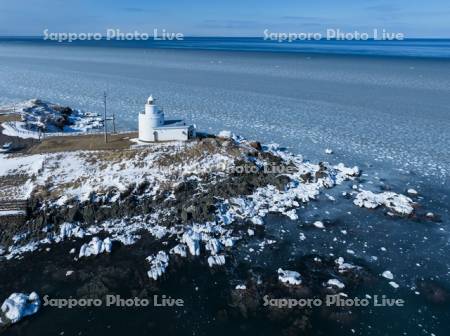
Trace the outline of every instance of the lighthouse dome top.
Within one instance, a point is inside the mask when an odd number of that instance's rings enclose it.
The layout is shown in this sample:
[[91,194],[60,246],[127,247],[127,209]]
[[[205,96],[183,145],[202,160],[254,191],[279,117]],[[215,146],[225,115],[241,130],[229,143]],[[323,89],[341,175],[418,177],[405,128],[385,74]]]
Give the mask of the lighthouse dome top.
[[152,105],[153,105],[154,101],[154,99],[152,95],[150,95],[147,101],[147,104]]

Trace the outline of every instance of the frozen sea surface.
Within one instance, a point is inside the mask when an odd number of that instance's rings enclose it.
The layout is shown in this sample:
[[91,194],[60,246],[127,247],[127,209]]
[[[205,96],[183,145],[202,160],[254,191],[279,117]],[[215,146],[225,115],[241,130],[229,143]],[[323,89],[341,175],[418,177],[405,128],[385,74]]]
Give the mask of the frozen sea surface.
[[341,56],[297,55],[270,53],[106,48],[66,46],[12,45],[3,42],[0,47],[0,105],[34,97],[65,104],[90,111],[102,112],[102,91],[107,90],[109,111],[115,112],[122,130],[135,129],[137,125],[137,116],[149,94],[156,96],[168,115],[183,117],[197,124],[200,129],[211,131],[226,129],[267,142],[277,142],[312,159],[319,159],[325,148],[333,148],[337,158],[347,161],[357,161],[416,172],[423,176],[432,176],[438,184],[448,182],[450,162],[450,60]]

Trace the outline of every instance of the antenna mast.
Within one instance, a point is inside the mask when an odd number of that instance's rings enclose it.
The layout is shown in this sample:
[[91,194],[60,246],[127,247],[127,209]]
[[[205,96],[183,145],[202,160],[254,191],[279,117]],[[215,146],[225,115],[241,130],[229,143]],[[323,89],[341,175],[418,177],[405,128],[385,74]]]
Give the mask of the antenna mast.
[[114,109],[113,111],[112,119],[113,123],[113,132],[115,135],[116,131],[115,116],[115,114]]
[[105,91],[104,94],[104,136],[105,142],[106,144],[108,140],[107,137],[107,115],[106,102],[106,98],[107,96]]

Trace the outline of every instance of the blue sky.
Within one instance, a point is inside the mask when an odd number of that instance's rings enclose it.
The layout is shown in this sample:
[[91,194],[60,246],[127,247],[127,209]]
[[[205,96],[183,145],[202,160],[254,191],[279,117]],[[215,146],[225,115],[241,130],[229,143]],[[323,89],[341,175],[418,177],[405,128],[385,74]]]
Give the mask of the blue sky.
[[180,32],[186,35],[223,36],[261,36],[265,28],[275,32],[324,32],[326,28],[340,29],[347,31],[369,31],[376,28],[405,33],[407,37],[450,37],[450,0],[398,0],[394,1],[376,0],[317,0],[313,1],[293,0],[168,0],[164,1],[124,0],[1,0],[0,5],[0,35],[42,35],[44,29],[54,32],[103,32],[108,28],[116,28],[126,31],[152,32],[154,28],[166,29],[172,32]]

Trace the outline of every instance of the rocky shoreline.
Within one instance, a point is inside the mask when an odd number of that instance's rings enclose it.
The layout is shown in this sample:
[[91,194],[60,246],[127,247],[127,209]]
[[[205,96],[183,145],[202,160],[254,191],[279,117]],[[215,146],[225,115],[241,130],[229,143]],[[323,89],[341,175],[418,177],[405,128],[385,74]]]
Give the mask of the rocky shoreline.
[[[282,313],[279,308],[261,307],[264,295],[280,298],[286,297],[304,299],[340,293],[343,288],[351,290],[374,281],[374,275],[362,265],[354,265],[342,259],[310,254],[291,264],[293,274],[298,274],[296,281],[287,284],[272,271],[255,269],[235,256],[234,252],[242,241],[249,241],[256,237],[262,240],[262,248],[271,248],[272,241],[264,235],[265,216],[274,212],[296,221],[298,209],[314,199],[323,191],[359,177],[360,169],[325,163],[313,164],[276,146],[266,146],[234,136],[230,137],[205,136],[186,144],[166,144],[147,147],[133,146],[128,150],[80,152],[8,157],[19,162],[7,174],[31,173],[26,188],[17,185],[17,192],[28,192],[27,226],[12,225],[1,231],[0,270],[11,280],[1,284],[3,293],[19,287],[29,288],[31,277],[36,278],[37,268],[43,267],[43,274],[54,280],[37,282],[34,290],[57,296],[64,294],[59,289],[71,283],[70,295],[80,298],[103,297],[110,293],[148,297],[162,288],[167,280],[177,276],[187,267],[197,267],[228,279],[240,269],[239,283],[228,288],[223,297],[229,307],[218,313],[221,319],[245,319],[252,315],[276,323],[283,321],[283,334],[295,334],[295,330],[311,330],[312,307]],[[350,196],[357,206],[375,207],[384,206],[395,216],[408,216],[414,212],[413,201],[405,196],[392,193],[388,195],[374,194],[376,199],[363,190],[355,190]],[[349,317],[345,309],[324,311],[330,320],[344,323]],[[30,272],[30,277],[14,281],[14,274],[31,262],[36,263]]]

